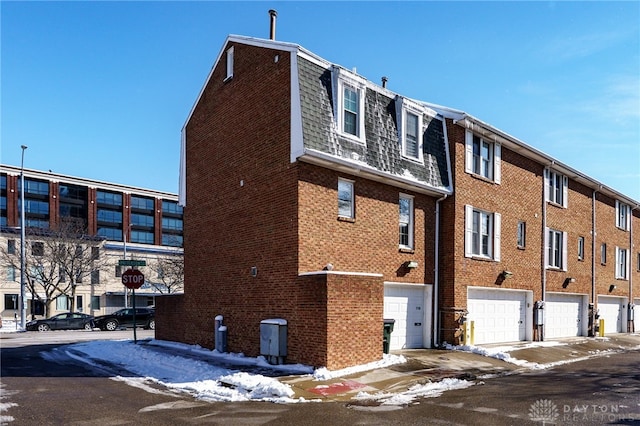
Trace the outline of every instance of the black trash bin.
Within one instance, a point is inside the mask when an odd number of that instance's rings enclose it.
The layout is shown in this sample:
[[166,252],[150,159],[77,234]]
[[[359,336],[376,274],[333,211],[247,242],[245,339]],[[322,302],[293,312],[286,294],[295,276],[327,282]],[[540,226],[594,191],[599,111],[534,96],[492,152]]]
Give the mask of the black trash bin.
[[383,334],[383,353],[388,354],[389,352],[391,333],[393,332],[395,321],[394,319],[384,319]]

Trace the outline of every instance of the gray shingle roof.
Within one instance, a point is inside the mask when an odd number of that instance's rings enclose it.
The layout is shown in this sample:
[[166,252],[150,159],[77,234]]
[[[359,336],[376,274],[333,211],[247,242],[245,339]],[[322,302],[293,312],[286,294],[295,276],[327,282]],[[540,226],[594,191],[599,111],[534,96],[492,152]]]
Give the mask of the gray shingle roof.
[[318,151],[341,160],[342,164],[352,162],[356,167],[364,164],[386,175],[390,178],[400,177],[418,182],[438,190],[449,190],[450,188],[443,121],[441,116],[423,115],[423,147],[424,165],[402,156],[396,120],[395,96],[385,89],[368,84],[365,97],[365,127],[366,145],[342,136],[337,130],[334,121],[332,93],[332,70],[300,57],[298,63],[301,103],[302,127],[304,148]]

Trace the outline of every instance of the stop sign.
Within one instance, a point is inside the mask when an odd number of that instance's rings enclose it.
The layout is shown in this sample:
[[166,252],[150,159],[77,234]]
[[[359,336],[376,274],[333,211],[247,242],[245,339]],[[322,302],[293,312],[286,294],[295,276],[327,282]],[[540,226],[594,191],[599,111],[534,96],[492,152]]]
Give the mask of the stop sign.
[[141,287],[144,282],[144,277],[143,273],[138,270],[130,269],[123,272],[121,278],[122,278],[122,282],[127,288],[132,289],[137,289]]

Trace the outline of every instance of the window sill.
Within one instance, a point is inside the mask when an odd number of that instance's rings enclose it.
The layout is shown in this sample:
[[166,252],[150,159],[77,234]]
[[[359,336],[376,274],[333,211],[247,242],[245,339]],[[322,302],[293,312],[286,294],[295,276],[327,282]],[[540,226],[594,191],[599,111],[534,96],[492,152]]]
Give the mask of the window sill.
[[337,220],[341,222],[354,223],[356,222],[355,218],[340,216],[338,216]]
[[226,83],[232,80],[233,79],[233,75],[230,75],[223,79],[223,83]]
[[409,161],[416,164],[424,166],[424,159],[422,158],[417,158],[409,156],[403,154],[401,155],[402,159]]
[[559,204],[553,201],[549,200],[547,200],[547,203],[551,206],[562,209],[566,209],[565,208],[562,204]]
[[366,139],[364,138],[359,137],[352,134],[343,132],[339,130],[337,132],[339,136],[346,139],[351,142],[366,146]]
[[497,263],[499,262],[490,257],[472,254],[470,257],[471,259],[480,261],[489,262],[493,262]]
[[486,176],[481,175],[471,172],[467,172],[472,178],[488,183],[495,185],[499,185],[493,179],[485,177]]
[[524,246],[517,246],[517,249],[520,250],[524,251],[526,247]]
[[415,250],[411,248],[403,247],[399,247],[399,251],[400,253],[413,254],[415,253]]

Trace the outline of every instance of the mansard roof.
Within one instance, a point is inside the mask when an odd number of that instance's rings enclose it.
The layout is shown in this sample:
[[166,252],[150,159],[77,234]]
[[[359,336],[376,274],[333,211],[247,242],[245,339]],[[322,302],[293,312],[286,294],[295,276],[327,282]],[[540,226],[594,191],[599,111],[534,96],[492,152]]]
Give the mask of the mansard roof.
[[[447,194],[451,192],[448,152],[444,120],[434,110],[426,109],[421,118],[423,129],[422,162],[411,160],[402,155],[402,147],[399,139],[397,109],[398,95],[334,64],[327,65],[300,57],[298,61],[298,72],[304,153],[299,159],[303,161],[320,162],[329,167],[340,165],[347,172],[352,169],[376,179],[409,189],[433,194]],[[338,131],[334,117],[337,106],[333,98],[335,79],[331,76],[337,69],[352,75],[364,84],[364,137],[362,143],[344,136]]]

